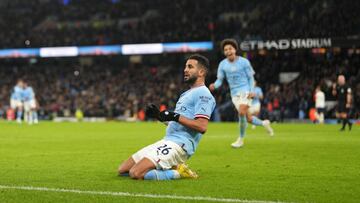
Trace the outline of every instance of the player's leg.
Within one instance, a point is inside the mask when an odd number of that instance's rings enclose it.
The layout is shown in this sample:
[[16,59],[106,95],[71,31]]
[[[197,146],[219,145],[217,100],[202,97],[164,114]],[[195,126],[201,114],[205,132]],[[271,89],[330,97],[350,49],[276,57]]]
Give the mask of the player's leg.
[[343,123],[343,128],[341,128],[345,130],[346,124],[348,124],[349,128],[350,131],[352,128],[352,124],[350,120],[350,113],[349,109],[347,109],[345,110],[347,111],[342,113],[342,117],[344,118]]
[[38,114],[36,109],[33,109],[32,112],[33,122],[36,124],[38,124],[39,120],[38,122]]
[[143,158],[130,169],[129,172],[130,177],[134,179],[138,179],[139,180],[144,179],[145,174],[149,171],[156,168],[155,164],[151,160],[147,158]]
[[351,131],[353,123],[351,121],[350,117],[350,113],[348,113],[347,116],[348,123],[349,127],[349,131]]
[[147,154],[145,158],[149,159],[154,164],[155,168],[146,172],[143,178],[146,180],[172,180],[182,178],[194,178],[192,179],[198,178],[198,175],[189,168],[184,163],[187,159],[188,155],[186,153],[184,149],[174,142],[170,141],[161,140],[152,146],[156,149]]
[[173,180],[183,178],[197,179],[199,177],[196,172],[192,171],[185,163],[180,163],[178,164],[173,166],[172,168],[168,169],[153,169],[148,171],[144,176],[144,180]]
[[15,115],[16,113],[16,120],[17,118],[17,103],[14,99],[10,99],[10,107],[14,112]]
[[352,109],[350,108],[346,108],[346,114],[347,122],[349,126],[349,131],[351,131],[352,127],[353,122],[352,124],[351,119]]
[[262,120],[260,119],[256,116],[254,116],[248,113],[246,118],[248,122],[254,124],[252,125],[261,126],[265,127],[266,130],[271,137],[272,135],[273,137],[274,133],[269,120]]
[[135,179],[142,180],[140,179],[149,180],[174,180],[182,178],[191,178],[195,179],[199,176],[194,172],[185,164],[180,164],[170,169],[155,169],[156,166],[153,163],[150,159],[146,158],[144,158],[132,168],[131,168],[130,172],[130,176]]
[[338,112],[340,113],[338,113],[340,120],[342,124],[342,129],[341,127],[340,131],[344,131],[345,129],[345,127],[347,123],[346,107],[345,103],[342,102],[338,102]]
[[120,165],[118,169],[118,175],[121,176],[129,176],[129,172],[132,167],[136,164],[135,160],[131,157],[130,157]]
[[247,119],[249,106],[247,105],[241,104],[239,108],[240,127],[240,137],[244,138],[245,137],[245,133],[247,126]]
[[325,109],[323,108],[322,107],[318,113],[319,115],[319,123],[322,124],[324,123],[324,115]]
[[151,148],[152,144],[141,149],[128,158],[127,160],[121,163],[118,169],[118,175],[121,176],[129,176],[129,172],[133,166],[137,163],[142,159],[144,158],[147,153],[151,150]]
[[314,119],[313,123],[320,123],[320,112],[319,108],[316,108],[315,115],[315,121]]
[[31,106],[31,110],[32,114],[31,115],[33,122],[33,123],[38,124],[38,118],[37,109],[37,105],[35,100],[32,100]]
[[[197,175],[190,170],[185,164],[184,167],[180,167],[185,161],[187,158],[186,152],[178,145],[174,142],[161,140],[140,150],[134,154],[126,161],[119,167],[119,174],[122,174],[128,172],[131,177],[135,179],[156,180],[170,180],[177,179],[182,177],[193,178],[197,178]],[[192,177],[188,175],[195,175],[196,175]]]
[[[258,116],[259,113],[257,107],[258,109],[258,105],[251,105],[248,110],[248,114],[252,115],[253,116]],[[252,129],[255,129],[256,127],[256,125],[252,124]]]
[[23,105],[23,111],[24,117],[23,115],[24,121],[25,122],[29,121],[28,120],[28,115],[27,102],[24,102]]
[[247,117],[250,104],[251,106],[252,100],[248,98],[248,93],[241,93],[238,95],[233,97],[232,100],[233,103],[237,110],[239,115],[239,119],[240,135],[235,142],[234,142],[230,145],[235,148],[238,148],[243,146],[244,142],[245,133],[247,125]]
[[341,123],[340,112],[338,110],[335,112],[335,116],[337,120],[337,124]]
[[28,101],[24,103],[25,118],[24,120],[28,122],[29,125],[30,123],[30,126],[33,122],[31,107],[31,103],[32,102]]
[[245,133],[247,125],[246,117],[249,106],[248,105],[240,104],[238,108],[239,118],[240,135],[237,139],[236,141],[231,144],[232,147],[237,148],[242,147],[244,145],[244,141]]
[[17,122],[20,123],[22,122],[23,110],[23,105],[21,101],[16,101],[16,106],[17,114],[16,112],[17,116]]
[[28,116],[28,124],[31,125],[33,124],[33,112],[31,109],[27,112]]
[[145,179],[143,180],[173,180],[183,178],[197,179],[198,177],[197,173],[196,173],[189,168],[186,164],[182,163],[183,164],[179,164],[170,169],[153,169],[146,172],[143,178]]
[[346,112],[340,112],[340,117],[342,121],[342,129],[341,127],[340,131],[344,131],[347,123],[348,123],[348,120]]
[[341,127],[340,131],[344,131],[347,123],[347,116],[345,112],[340,112],[340,116],[342,123],[342,129]]
[[258,104],[253,105],[249,106],[247,114],[247,121],[253,125],[256,126],[260,124],[255,125],[257,124],[252,123],[250,119],[252,119],[252,117],[257,117],[260,111],[260,105]]

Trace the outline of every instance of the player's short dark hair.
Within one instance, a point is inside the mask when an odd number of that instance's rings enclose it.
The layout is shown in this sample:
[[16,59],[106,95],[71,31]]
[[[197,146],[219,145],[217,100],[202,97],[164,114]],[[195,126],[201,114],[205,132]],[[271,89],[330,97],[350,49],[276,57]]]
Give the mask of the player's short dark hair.
[[233,46],[236,51],[238,51],[238,44],[236,40],[235,39],[227,38],[228,39],[224,39],[221,43],[220,46],[222,51],[223,51],[225,46],[228,45],[229,45]]
[[188,58],[188,60],[190,59],[197,60],[201,67],[202,66],[206,71],[207,73],[210,67],[210,64],[208,58],[202,55],[198,54],[194,54],[192,55]]

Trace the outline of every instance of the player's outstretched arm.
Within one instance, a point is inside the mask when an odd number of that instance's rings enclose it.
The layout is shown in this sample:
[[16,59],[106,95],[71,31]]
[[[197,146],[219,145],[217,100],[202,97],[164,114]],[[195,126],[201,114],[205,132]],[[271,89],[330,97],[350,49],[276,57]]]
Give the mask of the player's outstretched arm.
[[209,90],[212,92],[217,89],[221,86],[225,77],[225,72],[224,72],[222,63],[220,63],[218,69],[217,74],[217,78],[215,82],[210,84],[209,86]]

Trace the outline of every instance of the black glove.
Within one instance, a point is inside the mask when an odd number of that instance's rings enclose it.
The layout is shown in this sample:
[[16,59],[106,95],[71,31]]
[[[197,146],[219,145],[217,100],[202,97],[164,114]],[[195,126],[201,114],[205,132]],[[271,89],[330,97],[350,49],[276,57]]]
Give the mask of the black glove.
[[160,112],[157,106],[153,104],[149,104],[148,106],[147,104],[146,111],[146,116],[150,118],[155,118],[159,120],[159,116]]
[[178,122],[180,117],[180,114],[166,110],[163,111],[159,113],[159,117],[158,120],[162,122],[167,121],[174,121]]

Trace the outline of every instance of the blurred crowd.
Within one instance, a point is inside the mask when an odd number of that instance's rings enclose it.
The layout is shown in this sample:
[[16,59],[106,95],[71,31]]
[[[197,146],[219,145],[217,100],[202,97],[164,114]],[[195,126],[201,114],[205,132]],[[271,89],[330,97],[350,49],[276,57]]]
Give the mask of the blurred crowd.
[[[81,110],[86,117],[135,118],[144,113],[145,106],[151,102],[168,109],[174,109],[176,101],[181,92],[185,91],[187,87],[183,82],[183,71],[184,55],[174,55],[170,57],[163,56],[153,66],[146,63],[136,63],[122,64],[107,58],[85,65],[81,65],[74,59],[66,62],[59,60],[51,61],[47,60],[33,64],[19,64],[15,66],[11,63],[7,66],[1,67],[0,74],[0,116],[4,117],[5,112],[9,105],[10,93],[18,78],[23,78],[34,88],[39,105],[39,116],[48,119],[59,116],[63,117],[74,116],[75,110]],[[314,93],[316,85],[320,85],[326,96],[327,102],[336,100],[330,92],[338,74],[344,74],[353,91],[354,101],[352,107],[353,117],[358,117],[360,112],[360,55],[351,54],[346,51],[329,51],[325,54],[312,54],[308,49],[300,51],[272,51],[265,54],[253,53],[247,53],[256,73],[255,77],[264,94],[261,117],[279,121],[290,118],[297,118],[301,119],[308,118],[309,109],[314,108]],[[217,100],[217,109],[214,115],[214,120],[234,120],[238,117],[231,102],[228,87],[225,82],[222,88],[214,93]],[[217,63],[221,60],[223,56],[213,56],[212,61],[212,67],[206,83],[213,82],[216,78]],[[281,82],[280,73],[297,72],[298,76],[294,80],[287,82]],[[330,119],[335,117],[334,106],[329,106],[325,116]]]
[[[319,85],[324,93],[327,101],[335,101],[336,99],[332,94],[332,85],[337,82],[337,77],[340,73],[346,76],[347,83],[352,89],[353,100],[351,117],[359,117],[360,109],[360,61],[359,54],[348,53],[348,50],[338,51],[329,51],[324,54],[313,54],[309,51],[302,51],[295,51],[289,52],[279,55],[276,52],[253,61],[254,66],[260,68],[257,77],[260,84],[262,84],[265,91],[265,95],[263,103],[263,112],[273,120],[281,120],[285,118],[309,118],[309,110],[315,106],[315,88]],[[298,72],[299,76],[292,81],[287,83],[281,83],[275,81],[281,81],[281,77],[279,73],[285,73],[287,72]],[[334,118],[336,112],[334,106],[328,104],[325,117],[330,118]]]
[[307,0],[285,0],[265,1],[225,0],[221,1],[211,0],[194,1],[188,0],[170,2],[166,0],[155,0],[151,1],[143,0],[105,0],[101,1],[93,0],[34,0],[30,1],[20,0],[5,0],[0,2],[0,39],[1,37],[0,48],[27,47],[116,44],[133,43],[195,41],[208,40],[218,41],[230,36],[239,40],[250,39],[261,39],[266,40],[270,39],[306,37],[351,37],[360,34],[360,19],[357,14],[360,7],[360,1],[346,1],[324,0],[315,1]]
[[[344,38],[359,38],[360,28],[360,19],[357,15],[360,5],[360,1],[311,0],[285,0],[265,1],[225,0],[221,1],[211,0],[194,1],[188,0],[171,2],[164,0],[139,0],[135,1],[127,0],[63,0],[2,0],[0,4],[0,48],[87,45],[163,42],[176,42],[210,40],[216,45],[224,38],[230,37],[239,40],[319,37]],[[81,64],[79,59],[71,59],[67,61],[54,59],[32,59],[19,62],[2,60],[0,68],[0,117],[4,117],[9,101],[11,90],[19,78],[25,79],[34,88],[39,105],[39,113],[41,118],[50,118],[58,116],[72,116],[77,110],[81,110],[85,116],[97,116],[113,118],[126,117],[134,117],[143,112],[144,106],[150,101],[167,108],[173,108],[180,92],[187,88],[182,82],[184,56],[171,57],[163,55],[161,60],[150,63],[119,63],[112,58],[94,59],[93,63]],[[314,105],[313,93],[316,85],[321,85],[327,100],[336,100],[331,94],[331,85],[335,82],[337,74],[345,74],[354,96],[352,116],[357,117],[360,111],[360,70],[359,53],[351,53],[351,49],[329,49],[322,53],[313,53],[309,50],[271,51],[254,51],[246,53],[256,72],[255,77],[266,96],[262,102],[262,117],[280,121],[285,118],[307,118],[307,113]],[[218,106],[213,119],[233,120],[237,117],[231,102],[228,88],[225,83],[222,89],[214,93],[217,99]],[[212,64],[208,82],[213,82],[216,78],[217,64],[223,57],[216,46],[217,52],[209,53]],[[280,73],[295,72],[299,74],[292,82],[281,82]],[[328,109],[326,117],[334,117],[334,110]]]
[[157,105],[164,104],[168,106],[175,106],[174,103],[182,86],[182,80],[177,70],[166,66],[161,66],[151,67],[138,64],[133,64],[128,67],[124,68],[108,64],[100,63],[89,66],[80,66],[64,64],[45,63],[43,64],[2,67],[0,74],[1,79],[0,84],[0,115],[4,116],[6,110],[9,106],[9,100],[12,89],[15,84],[17,79],[21,78],[28,82],[34,89],[39,106],[38,110],[41,118],[48,119],[55,117],[65,117],[74,116],[76,110],[81,110],[86,117],[106,117],[110,118],[121,117],[127,118],[135,116],[147,103],[152,102],[156,103]]

